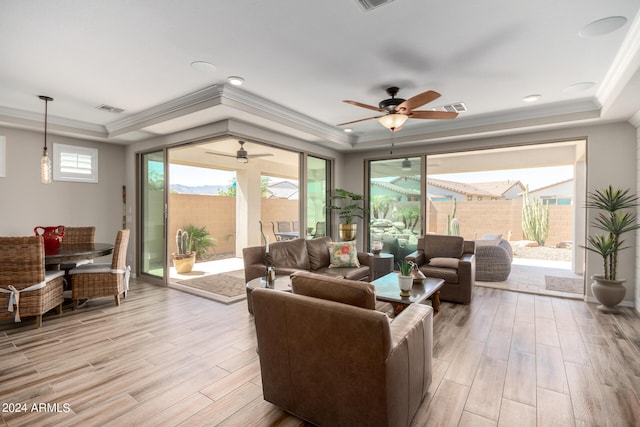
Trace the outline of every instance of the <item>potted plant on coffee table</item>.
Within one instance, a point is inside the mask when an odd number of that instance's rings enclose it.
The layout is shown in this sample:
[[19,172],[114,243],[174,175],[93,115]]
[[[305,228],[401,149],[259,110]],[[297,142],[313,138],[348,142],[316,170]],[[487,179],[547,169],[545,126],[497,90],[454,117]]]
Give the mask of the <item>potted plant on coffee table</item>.
[[413,284],[412,268],[412,264],[404,260],[398,263],[399,272],[398,277],[398,281],[400,289],[400,296],[410,296],[410,292]]
[[343,222],[339,224],[339,236],[342,241],[351,241],[356,239],[357,233],[357,224],[353,222],[355,218],[359,218],[363,219],[366,210],[362,205],[364,199],[363,195],[355,193],[342,189],[336,189],[334,194],[331,198],[335,204],[328,207],[329,209],[338,211],[338,216]]
[[183,274],[191,272],[195,264],[196,253],[192,249],[192,245],[190,236],[188,232],[178,229],[176,235],[176,240],[177,252],[172,253],[172,258],[175,269],[178,274]]
[[586,208],[597,209],[601,211],[591,224],[596,228],[605,232],[604,234],[597,234],[588,236],[586,249],[600,255],[603,262],[603,275],[592,275],[593,282],[591,288],[593,295],[602,304],[597,308],[604,312],[615,313],[619,311],[615,306],[625,298],[626,290],[623,285],[625,279],[618,279],[617,275],[618,265],[618,251],[628,248],[620,237],[623,234],[640,228],[636,213],[630,210],[638,206],[639,197],[631,194],[629,189],[614,188],[610,184],[609,187],[588,193]]

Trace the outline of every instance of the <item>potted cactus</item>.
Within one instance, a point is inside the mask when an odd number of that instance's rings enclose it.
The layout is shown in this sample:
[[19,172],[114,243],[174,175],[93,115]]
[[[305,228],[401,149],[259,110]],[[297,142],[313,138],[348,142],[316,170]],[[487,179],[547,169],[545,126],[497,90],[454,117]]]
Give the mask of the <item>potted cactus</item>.
[[183,274],[191,272],[195,264],[196,253],[192,249],[192,244],[190,236],[188,232],[178,229],[176,235],[176,242],[177,252],[172,253],[172,258],[175,269],[178,274]]

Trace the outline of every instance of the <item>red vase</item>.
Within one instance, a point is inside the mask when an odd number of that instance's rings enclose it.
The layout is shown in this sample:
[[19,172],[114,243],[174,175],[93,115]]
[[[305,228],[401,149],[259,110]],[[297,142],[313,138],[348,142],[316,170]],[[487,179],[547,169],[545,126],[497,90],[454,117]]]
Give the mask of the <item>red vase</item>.
[[35,235],[39,235],[43,236],[44,243],[45,253],[51,253],[57,251],[63,238],[64,234],[64,226],[61,225],[57,226],[50,226],[46,227],[40,226],[35,227],[34,230]]

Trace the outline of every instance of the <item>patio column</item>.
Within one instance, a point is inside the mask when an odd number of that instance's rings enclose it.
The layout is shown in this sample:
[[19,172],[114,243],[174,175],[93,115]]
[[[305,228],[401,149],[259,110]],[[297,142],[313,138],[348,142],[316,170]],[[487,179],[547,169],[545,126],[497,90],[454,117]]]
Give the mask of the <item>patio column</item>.
[[261,238],[259,225],[259,221],[261,217],[261,201],[260,184],[261,174],[259,169],[255,168],[249,168],[236,171],[236,256],[242,257],[242,248],[250,246],[256,246],[261,244]]

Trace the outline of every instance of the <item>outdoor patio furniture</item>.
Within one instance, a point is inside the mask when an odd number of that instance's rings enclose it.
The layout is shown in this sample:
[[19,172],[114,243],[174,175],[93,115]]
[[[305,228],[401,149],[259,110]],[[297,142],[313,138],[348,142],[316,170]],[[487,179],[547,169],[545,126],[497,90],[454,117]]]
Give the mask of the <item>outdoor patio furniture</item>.
[[505,238],[494,242],[489,240],[476,240],[476,280],[481,281],[495,282],[507,280],[511,272],[511,268],[513,257],[512,248],[509,242]]

